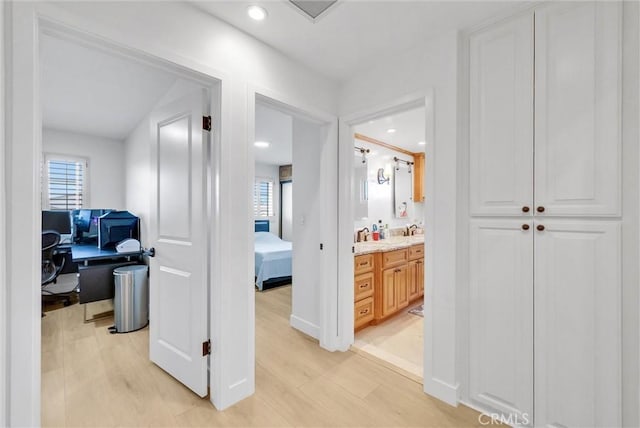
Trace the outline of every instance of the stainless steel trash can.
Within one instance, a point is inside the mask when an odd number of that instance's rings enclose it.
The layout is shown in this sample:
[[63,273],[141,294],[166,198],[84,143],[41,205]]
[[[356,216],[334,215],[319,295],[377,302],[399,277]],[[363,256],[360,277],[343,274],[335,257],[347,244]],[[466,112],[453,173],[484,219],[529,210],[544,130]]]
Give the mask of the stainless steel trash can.
[[149,267],[145,265],[130,265],[117,268],[113,271],[115,287],[114,306],[114,317],[115,325],[110,329],[117,333],[124,333],[138,330],[144,327],[148,324],[149,314],[149,293],[147,272]]

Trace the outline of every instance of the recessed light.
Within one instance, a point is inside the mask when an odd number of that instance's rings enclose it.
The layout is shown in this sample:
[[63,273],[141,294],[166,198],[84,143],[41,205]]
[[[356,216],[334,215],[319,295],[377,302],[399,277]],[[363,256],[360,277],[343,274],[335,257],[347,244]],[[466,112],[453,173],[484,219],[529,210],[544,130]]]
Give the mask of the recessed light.
[[255,147],[262,148],[268,148],[270,145],[270,143],[266,141],[257,141],[254,143]]
[[416,144],[420,145],[424,145],[427,143],[424,141],[420,141]]
[[396,131],[396,129],[394,128],[389,128],[388,130],[387,128],[387,133],[395,133]]
[[257,21],[261,21],[265,19],[267,17],[267,13],[266,9],[256,5],[252,5],[247,8],[247,13],[249,17]]

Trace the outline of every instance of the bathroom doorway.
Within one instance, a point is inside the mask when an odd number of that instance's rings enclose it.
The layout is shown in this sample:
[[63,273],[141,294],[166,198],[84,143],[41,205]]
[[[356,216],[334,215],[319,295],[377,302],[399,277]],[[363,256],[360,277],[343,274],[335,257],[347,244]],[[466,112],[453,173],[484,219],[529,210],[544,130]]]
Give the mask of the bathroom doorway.
[[421,382],[423,377],[424,343],[424,224],[425,118],[425,106],[414,106],[363,122],[352,127],[352,136],[354,155],[353,190],[354,220],[354,343],[352,349],[382,361],[409,377]]

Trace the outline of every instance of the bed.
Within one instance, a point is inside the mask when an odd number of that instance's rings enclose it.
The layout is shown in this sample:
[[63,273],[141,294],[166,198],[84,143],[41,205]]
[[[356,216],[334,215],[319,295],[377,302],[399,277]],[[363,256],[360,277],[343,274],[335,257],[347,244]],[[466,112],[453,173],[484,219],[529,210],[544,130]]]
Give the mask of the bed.
[[255,269],[256,285],[260,291],[282,285],[291,283],[292,267],[292,243],[281,239],[273,234],[269,232],[269,224],[268,220],[255,220]]

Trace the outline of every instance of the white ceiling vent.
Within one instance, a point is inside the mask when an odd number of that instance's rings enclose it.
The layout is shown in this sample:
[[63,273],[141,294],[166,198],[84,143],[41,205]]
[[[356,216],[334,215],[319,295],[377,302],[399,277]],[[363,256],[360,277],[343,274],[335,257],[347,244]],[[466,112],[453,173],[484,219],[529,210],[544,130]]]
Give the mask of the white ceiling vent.
[[315,23],[322,17],[325,15],[328,10],[338,2],[337,0],[290,0],[289,3],[298,11]]

